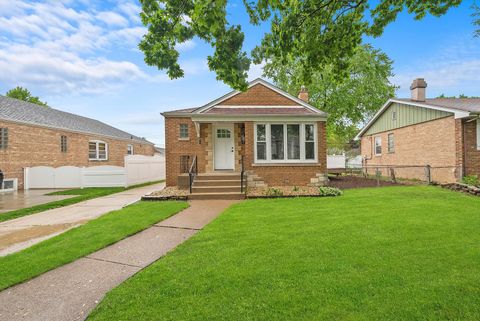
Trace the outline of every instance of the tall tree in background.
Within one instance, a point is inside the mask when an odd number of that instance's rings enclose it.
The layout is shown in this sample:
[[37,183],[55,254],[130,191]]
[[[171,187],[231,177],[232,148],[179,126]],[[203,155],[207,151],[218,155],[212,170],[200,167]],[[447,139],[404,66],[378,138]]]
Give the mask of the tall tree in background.
[[474,12],[472,15],[474,19],[473,23],[476,28],[475,32],[475,36],[478,37],[480,37],[480,6],[479,6],[476,4],[473,5]]
[[348,76],[340,81],[337,80],[335,66],[328,65],[313,71],[310,82],[305,83],[302,75],[303,69],[299,62],[303,57],[292,59],[286,63],[280,59],[271,61],[264,67],[264,75],[274,80],[279,87],[297,96],[300,86],[305,85],[309,92],[309,103],[329,114],[328,123],[328,143],[329,147],[335,146],[341,148],[353,138],[363,123],[368,119],[390,98],[394,95],[396,87],[389,82],[389,78],[393,76],[392,69],[392,61],[382,52],[373,48],[369,45],[357,46],[348,62],[345,70]]
[[293,57],[302,57],[297,61],[299,75],[305,83],[309,82],[313,71],[319,66],[329,66],[337,79],[348,76],[348,63],[365,35],[380,36],[387,25],[395,20],[398,14],[404,10],[414,15],[415,19],[423,19],[426,15],[441,16],[451,8],[459,5],[462,0],[378,0],[372,8],[367,0],[304,0],[300,1],[284,0],[242,0],[249,16],[251,24],[256,25],[267,21],[271,23],[271,29],[249,56],[243,49],[244,35],[240,25],[232,25],[227,21],[226,12],[227,0],[140,0],[142,7],[141,20],[148,30],[138,46],[144,53],[146,63],[166,71],[170,79],[183,77],[184,73],[178,61],[179,53],[176,46],[195,37],[202,39],[214,48],[214,54],[207,57],[209,68],[216,73],[218,79],[236,89],[245,90],[247,86],[247,74],[251,61],[258,63],[274,60],[286,63]]
[[48,107],[48,105],[46,102],[42,102],[37,96],[32,96],[32,95],[28,89],[21,87],[17,86],[16,88],[9,90],[6,94],[7,97],[13,98],[32,103],[46,107]]

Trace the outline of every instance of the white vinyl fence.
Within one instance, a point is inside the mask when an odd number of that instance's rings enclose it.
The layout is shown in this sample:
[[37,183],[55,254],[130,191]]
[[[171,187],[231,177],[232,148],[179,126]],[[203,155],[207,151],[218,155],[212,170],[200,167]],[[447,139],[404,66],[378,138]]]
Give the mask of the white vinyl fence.
[[346,159],[345,155],[327,155],[327,169],[345,169],[346,165]]
[[56,168],[43,166],[25,168],[24,173],[24,183],[25,189],[62,188],[106,187],[126,187],[137,184],[165,179],[165,160],[163,156],[157,156],[130,155],[125,157],[125,167],[107,165],[103,166],[84,167],[64,166]]

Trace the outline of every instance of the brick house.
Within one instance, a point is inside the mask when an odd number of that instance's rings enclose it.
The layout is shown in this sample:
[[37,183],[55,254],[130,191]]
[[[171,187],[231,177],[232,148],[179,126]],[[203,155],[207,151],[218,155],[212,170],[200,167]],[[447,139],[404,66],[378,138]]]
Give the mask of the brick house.
[[6,97],[0,95],[0,169],[5,176],[5,180],[18,179],[18,189],[23,189],[24,167],[43,166],[58,167],[67,165],[83,167],[105,165],[124,166],[124,156],[128,154],[136,154],[152,156],[154,152],[154,145],[142,138],[135,136],[96,120]]
[[466,175],[480,175],[480,98],[442,98],[426,99],[426,92],[427,83],[421,78],[413,81],[411,88],[411,98],[405,99],[391,99],[383,106],[357,135],[357,139],[361,139],[361,153],[364,159],[364,164],[368,167],[381,166],[385,172],[387,166],[397,167],[397,176],[401,177],[422,179],[424,174],[422,166],[431,165],[431,180],[439,182],[456,182]]
[[[162,114],[165,118],[166,162],[166,186],[179,186],[185,189],[190,185],[188,171],[192,168],[192,164],[199,170],[193,185],[193,194],[197,194],[198,198],[207,198],[220,191],[231,192],[232,199],[237,197],[240,190],[240,181],[242,169],[246,175],[249,186],[277,186],[281,185],[300,186],[310,184],[321,184],[325,181],[326,165],[326,114],[308,104],[308,93],[304,88],[297,98],[261,79],[256,79],[250,83],[246,92],[233,91],[201,107],[166,112]],[[206,182],[214,179],[218,182]]]

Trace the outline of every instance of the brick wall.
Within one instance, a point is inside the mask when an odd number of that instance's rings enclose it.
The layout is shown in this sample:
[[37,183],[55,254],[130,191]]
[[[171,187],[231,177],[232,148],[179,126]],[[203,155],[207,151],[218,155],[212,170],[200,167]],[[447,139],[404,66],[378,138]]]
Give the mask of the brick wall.
[[[370,158],[366,163],[368,165],[417,165],[423,166],[428,164],[434,167],[450,167],[442,169],[432,169],[432,179],[441,182],[448,182],[455,181],[458,169],[457,155],[461,152],[461,147],[458,147],[458,142],[462,140],[458,135],[459,126],[453,116],[431,121],[376,134],[362,137],[361,144],[361,155]],[[407,169],[398,169],[397,177],[413,178],[424,179],[424,169]],[[382,138],[382,156],[375,156],[373,151],[374,137],[379,136]],[[388,152],[388,133],[394,133],[395,150],[392,154]]]
[[[176,186],[178,177],[180,174],[180,160],[181,156],[187,155],[191,156],[190,163],[194,155],[197,155],[198,168],[199,172],[206,172],[206,167],[207,157],[211,157],[212,150],[207,145],[206,137],[208,132],[211,131],[211,124],[201,124],[200,130],[201,136],[200,142],[197,138],[195,126],[190,118],[180,117],[165,117],[165,140],[166,162],[166,186]],[[189,138],[187,139],[180,139],[180,124],[188,124]]]
[[480,150],[477,150],[476,128],[476,124],[475,120],[470,122],[464,122],[465,148],[464,146],[465,154],[465,175],[478,175],[480,178]]
[[[152,156],[154,153],[153,145],[110,139],[99,136],[83,134],[51,129],[34,126],[22,125],[10,122],[0,121],[0,128],[8,128],[9,134],[8,148],[5,150],[0,150],[0,168],[5,174],[6,178],[18,178],[19,188],[23,189],[23,167],[48,166],[56,167],[68,165],[75,166],[87,166],[110,165],[123,166],[128,144],[134,145],[134,154],[138,154]],[[108,145],[108,161],[90,161],[88,158],[88,144],[89,140],[100,140],[105,141]],[[63,153],[60,148],[61,135],[67,136],[67,152]]]
[[282,106],[286,106],[299,105],[297,103],[260,84],[256,84],[258,85],[253,86],[246,91],[238,94],[226,100],[221,103],[222,106],[233,105],[238,106],[265,105]]

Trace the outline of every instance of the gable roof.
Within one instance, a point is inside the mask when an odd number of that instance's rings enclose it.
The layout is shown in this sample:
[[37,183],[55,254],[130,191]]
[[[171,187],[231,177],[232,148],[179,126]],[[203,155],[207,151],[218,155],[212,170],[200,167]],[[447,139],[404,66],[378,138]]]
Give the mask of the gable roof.
[[9,121],[29,125],[33,125],[88,134],[105,136],[114,139],[129,140],[144,143],[153,144],[142,138],[138,137],[94,119],[89,118],[62,111],[49,107],[45,107],[0,95],[0,120]]
[[275,105],[265,105],[261,104],[257,105],[248,104],[236,105],[224,105],[222,104],[235,97],[244,94],[244,92],[234,90],[200,107],[166,112],[161,114],[165,116],[193,116],[208,115],[213,116],[217,115],[242,116],[246,115],[257,116],[263,115],[270,116],[274,115],[281,116],[303,116],[308,115],[326,118],[327,114],[304,101],[298,98],[293,96],[261,78],[258,78],[249,83],[247,91],[253,87],[259,85],[266,87],[284,98],[288,99],[289,104]]
[[443,98],[427,99],[423,102],[416,101],[406,98],[396,98],[394,99],[389,99],[377,112],[372,118],[360,131],[355,138],[356,140],[360,139],[363,135],[391,105],[393,103],[407,104],[407,105],[443,111],[452,113],[456,119],[472,116],[480,113],[480,98]]

